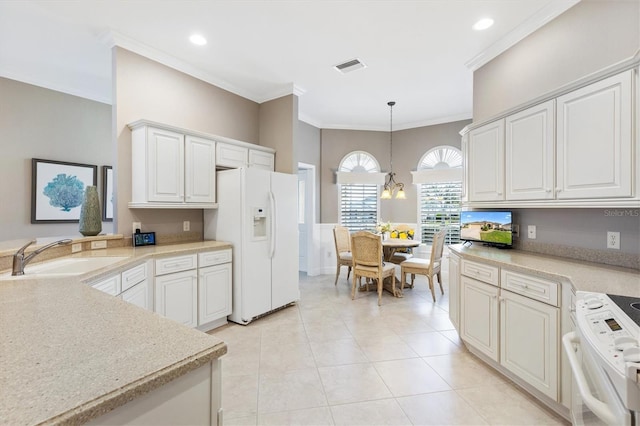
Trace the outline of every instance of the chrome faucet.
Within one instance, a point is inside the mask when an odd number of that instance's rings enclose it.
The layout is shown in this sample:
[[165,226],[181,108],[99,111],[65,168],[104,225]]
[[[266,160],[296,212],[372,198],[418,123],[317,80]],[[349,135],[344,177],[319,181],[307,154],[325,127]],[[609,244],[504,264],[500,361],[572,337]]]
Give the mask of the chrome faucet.
[[17,251],[13,256],[13,261],[12,276],[24,275],[24,267],[36,256],[47,249],[55,246],[68,244],[73,241],[70,239],[62,239],[64,240],[59,240],[37,249],[25,257],[24,252],[27,247],[36,242],[35,239],[29,242],[19,249]]

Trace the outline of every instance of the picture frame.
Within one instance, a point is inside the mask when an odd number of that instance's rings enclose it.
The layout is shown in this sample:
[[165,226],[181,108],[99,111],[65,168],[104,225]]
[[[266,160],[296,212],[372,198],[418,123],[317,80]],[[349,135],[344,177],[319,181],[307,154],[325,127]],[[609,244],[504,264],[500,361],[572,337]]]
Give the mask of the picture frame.
[[113,222],[113,171],[112,166],[108,166],[104,165],[106,166],[102,166],[102,201],[103,205],[102,214],[102,220],[106,222]]
[[69,162],[32,158],[32,186],[31,209],[31,223],[78,223],[86,185],[97,185],[97,166],[93,165]]

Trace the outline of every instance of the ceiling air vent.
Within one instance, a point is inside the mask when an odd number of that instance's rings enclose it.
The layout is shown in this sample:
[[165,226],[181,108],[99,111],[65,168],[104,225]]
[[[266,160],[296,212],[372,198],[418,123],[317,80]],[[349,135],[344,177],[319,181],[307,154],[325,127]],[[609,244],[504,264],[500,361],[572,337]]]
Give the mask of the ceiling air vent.
[[354,59],[334,66],[335,69],[340,72],[344,74],[357,70],[357,69],[366,68],[366,65],[363,63],[358,59]]

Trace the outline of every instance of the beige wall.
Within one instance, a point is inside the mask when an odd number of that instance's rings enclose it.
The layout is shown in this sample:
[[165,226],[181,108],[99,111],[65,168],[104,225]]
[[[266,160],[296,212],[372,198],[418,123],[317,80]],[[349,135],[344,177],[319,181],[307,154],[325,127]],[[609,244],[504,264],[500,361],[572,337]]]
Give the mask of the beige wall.
[[[380,217],[383,221],[417,223],[417,197],[416,186],[412,184],[412,177],[410,171],[415,171],[421,157],[430,149],[442,145],[448,145],[460,148],[460,130],[470,122],[468,120],[393,132],[393,169],[396,174],[396,181],[405,183],[406,200],[380,200]],[[335,173],[342,158],[350,152],[360,150],[368,152],[376,158],[383,172],[389,172],[390,163],[390,143],[389,132],[360,131],[356,130],[334,130],[322,129],[321,134],[321,223],[337,223],[339,219],[339,196]]]
[[526,102],[594,72],[633,56],[640,47],[640,0],[582,0],[581,2],[517,44],[474,72],[473,122],[482,122],[495,115]]
[[270,147],[276,150],[275,163],[275,170],[279,172],[288,173],[297,173],[297,164],[295,152],[296,148],[294,141],[295,128],[298,120],[298,99],[296,95],[289,95],[260,104],[259,109],[259,141],[261,145]]
[[315,213],[316,221],[320,221],[320,217],[321,205],[320,201],[321,185],[320,177],[321,165],[321,150],[320,129],[304,122],[298,121],[298,135],[295,143],[297,150],[297,161],[315,166],[315,189],[316,196],[315,205]]
[[[101,103],[7,79],[0,77],[0,138],[2,151],[0,158],[0,241],[17,239],[54,236],[80,236],[77,223],[49,224],[31,224],[31,158],[37,158],[94,165],[98,165],[98,187],[100,192],[102,187],[101,176],[101,165],[112,165],[111,134],[111,106]],[[103,225],[103,233],[112,233],[112,223],[106,221]]]
[[[117,159],[115,174],[117,182],[117,231],[126,235],[131,232],[132,221],[141,221],[143,231],[155,230],[159,242],[175,239],[201,239],[203,227],[202,210],[129,210],[127,204],[131,198],[131,133],[126,124],[141,119],[146,119],[180,127],[227,137],[252,143],[259,143],[259,105],[251,101],[116,46],[113,50],[114,82],[114,118]],[[191,233],[182,233],[182,223],[185,219],[191,221]]]

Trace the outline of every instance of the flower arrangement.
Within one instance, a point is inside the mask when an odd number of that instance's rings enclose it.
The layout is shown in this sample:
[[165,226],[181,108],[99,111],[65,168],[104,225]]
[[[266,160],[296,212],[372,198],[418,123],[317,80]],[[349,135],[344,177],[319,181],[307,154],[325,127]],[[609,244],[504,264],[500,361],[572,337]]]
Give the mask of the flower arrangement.
[[391,231],[390,236],[391,238],[408,239],[413,239],[413,237],[415,233],[413,229],[411,229],[407,231],[403,230],[402,231],[396,230]]
[[376,226],[376,232],[379,233],[387,233],[391,231],[391,224],[388,222],[384,223],[378,223]]

